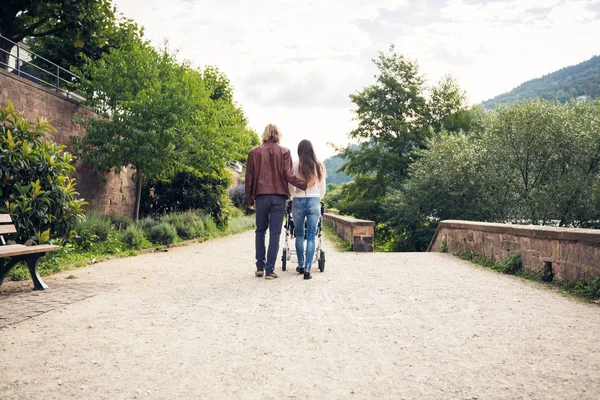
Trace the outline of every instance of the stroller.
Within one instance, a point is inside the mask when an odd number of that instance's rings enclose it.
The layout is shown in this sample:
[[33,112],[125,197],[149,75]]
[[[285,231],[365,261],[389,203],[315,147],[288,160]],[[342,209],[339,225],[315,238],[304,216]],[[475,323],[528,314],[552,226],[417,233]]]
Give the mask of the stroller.
[[[285,218],[285,223],[284,227],[286,232],[285,240],[285,244],[283,248],[282,261],[282,271],[286,271],[288,261],[292,261],[293,256],[297,261],[297,256],[294,241],[289,240],[296,237],[295,233],[295,229],[299,229],[294,224],[292,212],[292,201],[288,201],[286,205]],[[322,240],[322,223],[324,211],[324,203],[321,202],[319,222],[317,226],[317,232],[315,244],[315,253],[313,263],[317,263],[320,271],[324,273],[325,267],[325,252],[323,251]],[[306,239],[307,228],[305,223],[303,228],[305,233],[304,236]],[[290,246],[290,242],[292,242],[292,246]]]

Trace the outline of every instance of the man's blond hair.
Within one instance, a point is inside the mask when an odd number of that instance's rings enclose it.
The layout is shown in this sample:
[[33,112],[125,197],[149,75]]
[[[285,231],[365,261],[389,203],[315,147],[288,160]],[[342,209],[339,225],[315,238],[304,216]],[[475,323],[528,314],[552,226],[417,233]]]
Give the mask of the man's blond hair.
[[262,135],[262,143],[272,142],[275,143],[279,143],[282,136],[281,132],[280,131],[277,127],[277,126],[273,124],[270,124],[266,126],[264,131]]

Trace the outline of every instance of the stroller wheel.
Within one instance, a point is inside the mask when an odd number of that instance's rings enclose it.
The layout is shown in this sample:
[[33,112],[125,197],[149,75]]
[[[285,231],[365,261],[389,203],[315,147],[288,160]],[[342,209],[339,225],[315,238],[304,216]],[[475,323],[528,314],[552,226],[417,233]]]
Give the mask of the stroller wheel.
[[323,251],[320,252],[320,257],[318,262],[319,270],[322,272],[324,272],[325,268],[325,252]]
[[286,271],[287,253],[287,249],[284,248],[283,250],[282,259],[282,271]]

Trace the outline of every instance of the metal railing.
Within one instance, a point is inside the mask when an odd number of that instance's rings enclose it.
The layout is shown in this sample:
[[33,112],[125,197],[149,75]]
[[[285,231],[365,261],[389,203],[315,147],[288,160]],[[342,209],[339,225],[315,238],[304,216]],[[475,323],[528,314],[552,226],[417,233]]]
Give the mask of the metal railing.
[[[36,83],[63,93],[68,97],[80,101],[86,100],[83,94],[75,89],[76,85],[82,80],[79,76],[51,61],[39,55],[1,35],[0,36],[0,42],[13,46],[0,46],[0,53],[7,57],[0,57],[0,68],[17,75],[18,76]],[[16,55],[11,52],[16,49]],[[5,51],[4,47],[11,47]],[[14,65],[11,63],[14,59]]]

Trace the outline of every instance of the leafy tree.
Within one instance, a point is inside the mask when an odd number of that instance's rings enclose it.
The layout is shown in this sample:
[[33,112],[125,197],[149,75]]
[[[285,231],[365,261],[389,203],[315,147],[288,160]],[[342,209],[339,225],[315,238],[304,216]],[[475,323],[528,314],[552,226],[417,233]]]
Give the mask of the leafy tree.
[[83,216],[82,206],[88,204],[77,198],[78,194],[75,189],[75,179],[69,176],[75,171],[73,155],[63,151],[66,146],[59,146],[47,139],[46,135],[54,129],[44,120],[39,118],[34,122],[28,121],[23,117],[23,113],[15,112],[10,101],[6,109],[0,109],[0,213],[7,213],[11,215],[17,229],[16,240],[21,243],[31,240],[41,242],[46,241],[52,236],[67,236]]
[[[111,9],[107,14],[98,13],[93,15],[87,22],[85,30],[73,30],[65,31],[59,35],[55,35],[33,38],[27,41],[31,50],[41,57],[35,56],[32,61],[37,66],[54,73],[54,67],[49,64],[46,59],[68,70],[81,68],[86,59],[97,60],[110,50],[122,47],[133,41],[140,40],[144,31],[132,20],[121,17],[116,17]],[[69,80],[68,76],[61,76],[65,80]],[[65,84],[61,80],[61,85]]]
[[418,251],[425,250],[439,221],[446,219],[458,219],[482,221],[499,221],[504,219],[508,213],[506,197],[510,194],[508,185],[494,169],[479,135],[455,134],[441,132],[425,142],[427,148],[419,151],[417,159],[409,168],[409,178],[400,190],[392,190],[383,201],[386,225],[394,233],[388,246],[389,250]]
[[560,104],[537,100],[499,106],[490,114],[486,122],[485,147],[491,156],[497,171],[512,188],[511,219],[528,220],[533,223],[547,223],[558,220],[560,225],[585,224],[587,220],[598,218],[591,215],[593,207],[589,201],[594,198],[598,177],[600,157],[600,134],[597,123],[600,112],[599,102]]
[[[114,28],[114,10],[111,0],[83,0],[77,1],[67,0],[40,1],[36,0],[3,0],[0,10],[0,34],[14,42],[19,42],[26,38],[64,38],[64,44],[57,40],[53,42],[59,46],[72,46],[76,49],[84,49],[88,46],[97,46],[102,47],[106,42],[110,28]],[[0,62],[6,63],[12,45],[6,41],[0,41],[0,58]],[[80,52],[76,50],[70,54],[76,54]]]
[[379,71],[375,78],[375,83],[350,96],[352,101],[356,106],[355,112],[358,125],[349,135],[362,142],[358,148],[347,148],[339,155],[348,160],[343,168],[344,172],[354,177],[354,182],[342,186],[343,199],[337,203],[342,212],[383,223],[386,218],[383,205],[386,194],[393,189],[400,189],[406,178],[410,164],[414,161],[415,151],[424,148],[427,139],[435,132],[442,129],[454,132],[475,129],[477,112],[467,108],[464,94],[452,78],[446,77],[430,90],[430,96],[426,95],[427,89],[416,63],[395,52],[393,45],[388,54],[381,53],[374,62]]
[[88,135],[82,139],[73,138],[74,147],[82,153],[83,159],[102,171],[132,167],[136,172],[136,196],[135,219],[139,214],[142,184],[145,178],[150,182],[167,181],[182,171],[201,178],[216,180],[223,176],[225,164],[230,161],[243,159],[249,148],[257,139],[256,134],[248,129],[244,114],[231,100],[229,83],[225,76],[213,67],[202,72],[191,68],[188,64],[179,64],[166,48],[157,51],[146,42],[133,41],[125,46],[111,50],[96,61],[88,59],[81,72],[87,78],[81,88],[88,94],[90,105],[105,118],[87,120]]
[[162,176],[174,173],[178,159],[177,146],[185,137],[178,132],[181,108],[185,106],[183,100],[184,96],[180,89],[185,69],[177,64],[173,56],[165,50],[156,51],[148,43],[132,42],[128,46],[113,50],[106,54],[98,61],[88,60],[82,69],[83,75],[87,78],[83,83],[81,88],[88,96],[88,102],[104,119],[90,119],[86,121],[87,135],[83,138],[72,137],[72,141],[75,149],[79,151],[85,161],[91,164],[100,171],[119,170],[125,167],[133,167],[136,172],[136,204],[134,214],[136,220],[139,213],[140,195],[144,175],[151,176]]
[[564,105],[542,101],[529,101],[500,106],[486,116],[483,121],[484,131],[478,134],[440,134],[427,141],[427,148],[418,152],[418,158],[409,168],[409,178],[400,190],[391,192],[383,202],[387,224],[397,235],[391,249],[423,250],[438,221],[445,219],[460,219],[499,222],[509,221],[566,226],[597,227],[600,216],[600,133],[597,122],[600,116],[600,102],[572,103]]

